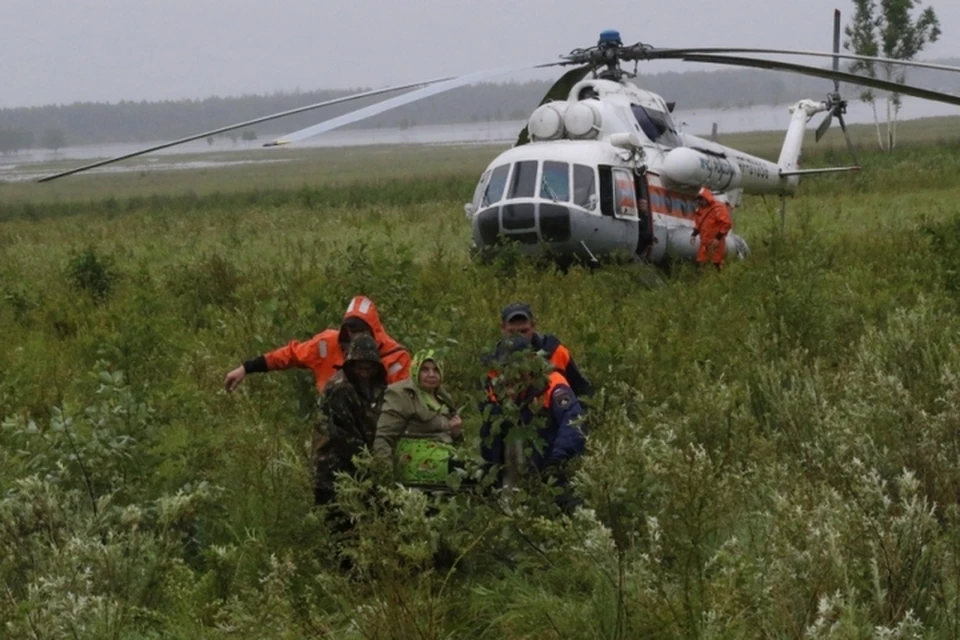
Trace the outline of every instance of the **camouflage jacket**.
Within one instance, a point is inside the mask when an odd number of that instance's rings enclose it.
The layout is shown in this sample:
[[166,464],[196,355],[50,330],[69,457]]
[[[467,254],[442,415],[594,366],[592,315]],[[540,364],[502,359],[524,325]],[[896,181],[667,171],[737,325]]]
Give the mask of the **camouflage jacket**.
[[[317,502],[325,502],[333,499],[335,475],[337,471],[354,472],[353,457],[361,452],[364,447],[372,448],[378,419],[386,385],[386,371],[380,360],[376,344],[369,336],[358,336],[350,346],[343,366],[326,384],[319,402],[320,416],[315,428],[313,443],[314,479]],[[375,373],[365,382],[355,374],[355,364],[362,362],[375,364]]]

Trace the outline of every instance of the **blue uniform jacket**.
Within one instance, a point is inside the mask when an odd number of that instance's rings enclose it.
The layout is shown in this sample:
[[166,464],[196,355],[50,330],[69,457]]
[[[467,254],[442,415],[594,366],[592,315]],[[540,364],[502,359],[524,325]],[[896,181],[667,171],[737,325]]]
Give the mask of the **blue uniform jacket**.
[[[538,392],[534,390],[527,393],[527,401],[523,402],[519,417],[521,425],[529,425],[538,416],[544,418],[537,434],[544,442],[542,451],[537,451],[535,446],[530,462],[531,467],[538,472],[550,467],[561,465],[571,458],[584,453],[586,438],[579,421],[584,411],[566,380],[558,373],[552,373],[550,386]],[[488,465],[503,465],[505,460],[504,441],[506,434],[512,425],[504,419],[500,424],[498,433],[494,433],[494,427],[504,414],[499,402],[489,398],[478,406],[485,419],[481,427],[481,454]],[[544,396],[549,391],[550,397],[546,403]]]
[[[560,372],[567,380],[570,387],[578,397],[592,396],[594,390],[588,379],[581,373],[572,356],[569,356],[569,361]],[[533,336],[532,344],[535,349],[543,351],[547,359],[552,361],[554,353],[563,345],[557,336],[550,334],[537,334]]]

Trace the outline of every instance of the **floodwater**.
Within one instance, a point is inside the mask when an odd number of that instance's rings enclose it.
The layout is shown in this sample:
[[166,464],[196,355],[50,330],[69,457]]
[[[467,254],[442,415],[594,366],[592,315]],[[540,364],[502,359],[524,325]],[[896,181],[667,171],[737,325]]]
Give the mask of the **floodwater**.
[[[482,122],[451,125],[424,125],[405,128],[389,128],[336,130],[282,149],[310,147],[338,147],[384,145],[509,144],[515,140],[525,121]],[[263,149],[262,144],[272,138],[267,137],[254,141],[233,141],[219,136],[210,144],[204,139],[153,152],[141,158],[93,170],[107,172],[176,169],[285,161],[269,157],[271,149]],[[719,134],[767,130],[785,130],[791,118],[787,105],[764,106],[717,110],[713,109],[677,110],[672,116],[681,129],[698,135],[708,135],[716,122]],[[7,156],[0,156],[0,181],[18,181],[36,178],[40,163],[56,160],[90,160],[113,157],[133,152],[159,143],[144,142],[67,147],[54,154],[47,150],[34,149]],[[904,120],[940,116],[960,115],[960,107],[908,97],[904,99],[899,119]],[[216,152],[249,151],[261,149],[264,160],[225,160],[163,162],[162,156]],[[845,121],[850,124],[868,124],[873,122],[873,114],[869,105],[858,101],[849,101]],[[814,129],[824,116],[818,114],[807,126]],[[880,117],[884,118],[883,103],[879,103]]]
[[[698,135],[709,135],[713,123],[717,122],[719,134],[771,130],[786,130],[790,121],[789,105],[766,106],[720,110],[705,109],[684,111],[678,109],[673,115],[677,124],[686,123],[683,127],[685,131]],[[908,97],[903,99],[900,113],[898,117],[900,121],[931,117],[948,116],[960,116],[960,107],[953,105]],[[848,124],[870,124],[874,122],[871,106],[858,100],[849,100],[844,120]],[[825,114],[817,114],[808,124],[808,128],[817,128]],[[885,119],[885,102],[881,100],[877,104],[878,115],[882,123]],[[811,96],[811,99],[821,100],[824,96]],[[839,129],[837,124],[832,125]]]

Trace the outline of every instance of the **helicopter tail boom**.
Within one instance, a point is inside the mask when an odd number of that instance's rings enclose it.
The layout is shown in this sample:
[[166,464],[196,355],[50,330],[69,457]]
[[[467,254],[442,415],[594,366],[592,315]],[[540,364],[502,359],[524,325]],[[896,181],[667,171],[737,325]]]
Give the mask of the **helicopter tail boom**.
[[828,173],[851,171],[858,171],[862,168],[859,166],[847,166],[845,167],[832,167],[808,169],[799,169],[795,170],[781,171],[780,174],[783,177],[791,176],[812,175]]

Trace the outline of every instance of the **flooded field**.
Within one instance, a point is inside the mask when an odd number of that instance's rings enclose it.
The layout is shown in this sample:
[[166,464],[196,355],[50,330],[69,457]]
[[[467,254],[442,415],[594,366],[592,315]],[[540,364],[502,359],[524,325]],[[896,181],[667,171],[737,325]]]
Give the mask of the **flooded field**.
[[[333,131],[288,147],[263,148],[263,143],[273,138],[268,134],[255,141],[235,141],[221,137],[187,143],[90,171],[90,173],[120,173],[165,171],[185,169],[213,169],[241,165],[286,163],[297,157],[297,150],[387,146],[498,145],[511,144],[526,122],[522,121],[479,122],[450,125],[423,125],[405,128],[350,129]],[[147,142],[66,147],[55,152],[35,148],[0,157],[0,182],[23,182],[79,166],[87,162],[128,154],[160,143]],[[700,135],[708,135],[715,123],[720,135],[762,131],[785,131],[790,119],[788,105],[766,105],[731,109],[678,110],[672,115],[679,128]],[[900,116],[901,121],[942,116],[960,116],[960,109],[952,105],[905,98]],[[848,125],[864,125],[858,137],[865,140],[875,135],[872,125],[874,118],[870,105],[857,101],[850,101],[846,117]],[[811,130],[819,124],[819,116],[807,125]],[[840,138],[840,132],[836,131],[827,136]],[[202,160],[195,159],[198,154],[204,155]]]

